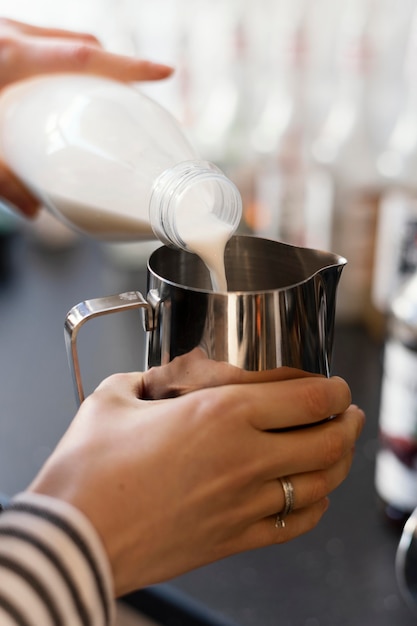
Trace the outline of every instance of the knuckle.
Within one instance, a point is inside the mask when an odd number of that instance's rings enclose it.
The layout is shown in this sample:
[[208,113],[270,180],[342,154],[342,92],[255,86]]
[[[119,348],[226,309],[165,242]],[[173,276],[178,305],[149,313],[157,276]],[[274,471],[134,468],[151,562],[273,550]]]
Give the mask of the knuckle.
[[[330,467],[339,461],[343,456],[345,452],[345,441],[338,428],[326,428],[322,440],[322,444],[324,467]],[[333,423],[328,425],[333,426]]]
[[[18,63],[20,54],[20,44],[11,36],[6,33],[0,35],[0,63],[3,68],[9,68],[18,67]],[[1,29],[1,23],[0,26]]]
[[123,382],[126,376],[124,373],[116,373],[112,374],[106,378],[104,380],[101,386],[116,386],[118,383]]
[[69,61],[74,68],[75,69],[81,70],[85,68],[90,64],[94,51],[91,45],[84,43],[80,43],[71,46],[68,52]]
[[212,413],[222,419],[232,419],[233,414],[235,413],[236,405],[238,401],[230,388],[224,388],[221,393],[213,393],[212,389],[208,388],[205,392],[204,396],[207,400],[208,406],[212,409]]
[[[229,387],[217,388],[216,394],[211,387],[199,391],[199,402],[193,404],[193,412],[195,419],[206,424],[211,429],[217,432],[218,436],[229,437],[235,437],[238,424],[242,425],[246,411],[246,407],[241,398]],[[242,430],[239,435],[242,436]]]
[[304,401],[309,415],[317,421],[342,412],[347,409],[351,401],[351,393],[348,384],[342,379],[338,377],[334,377],[330,379],[322,378],[314,378],[308,379],[304,385]]
[[325,471],[320,471],[315,474],[314,479],[310,486],[310,493],[311,503],[319,501],[327,495],[331,491],[331,487],[328,475]]
[[3,16],[1,16],[0,19],[0,30],[5,31],[6,31],[13,28],[14,23],[13,20]]
[[308,414],[317,421],[329,416],[331,413],[331,404],[329,395],[327,392],[327,387],[324,383],[329,382],[326,380],[316,379],[312,379],[305,385],[304,392],[304,400]]
[[339,400],[339,404],[341,404],[344,408],[340,408],[338,412],[344,410],[351,404],[352,398],[351,390],[347,382],[342,378],[337,376],[333,376],[330,380],[330,384],[337,385],[337,396]]
[[118,390],[125,378],[125,374],[121,373],[117,373],[111,375],[104,379],[94,391],[90,397],[98,401],[105,400],[107,402],[112,399],[119,398]]

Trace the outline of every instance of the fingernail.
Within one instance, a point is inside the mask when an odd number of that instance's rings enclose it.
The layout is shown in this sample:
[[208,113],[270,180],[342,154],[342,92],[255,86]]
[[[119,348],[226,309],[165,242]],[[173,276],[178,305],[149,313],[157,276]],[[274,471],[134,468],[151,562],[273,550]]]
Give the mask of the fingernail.
[[150,68],[156,73],[158,73],[164,75],[168,75],[174,72],[174,67],[165,64],[153,62],[150,62]]
[[352,404],[351,403],[350,408],[355,410],[360,414],[364,421],[366,419],[366,415],[363,409],[361,409],[358,405],[354,404]]

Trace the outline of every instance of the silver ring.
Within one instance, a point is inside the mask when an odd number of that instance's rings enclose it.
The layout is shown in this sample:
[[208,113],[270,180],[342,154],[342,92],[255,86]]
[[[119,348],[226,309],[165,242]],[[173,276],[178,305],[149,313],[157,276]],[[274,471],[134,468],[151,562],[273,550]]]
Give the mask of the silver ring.
[[284,518],[288,516],[292,512],[294,508],[294,490],[293,486],[291,482],[288,478],[283,477],[279,479],[283,489],[285,502],[284,507],[276,516],[275,525],[276,528],[285,528],[285,523]]

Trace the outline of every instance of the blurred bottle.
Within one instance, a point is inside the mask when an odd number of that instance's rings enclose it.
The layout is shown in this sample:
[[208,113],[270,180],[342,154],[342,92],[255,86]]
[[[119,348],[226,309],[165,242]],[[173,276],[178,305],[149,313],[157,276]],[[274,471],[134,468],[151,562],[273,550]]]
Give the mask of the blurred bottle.
[[376,456],[375,479],[376,490],[380,499],[385,518],[400,529],[417,506],[417,271],[401,288],[392,303],[388,329],[388,336],[385,347],[384,362],[379,419],[380,447]]
[[206,155],[208,159],[217,163],[238,188],[245,207],[251,194],[251,182],[248,134],[250,118],[251,87],[248,76],[249,67],[246,29],[248,13],[246,8],[253,3],[239,0],[196,0],[192,2],[180,0],[183,18],[182,57],[184,61],[181,73],[184,110],[184,125],[198,151]]
[[[244,30],[245,4],[235,0],[198,0],[194,2],[180,1],[184,14],[184,38],[182,55],[186,64],[186,80],[184,97],[187,114],[184,123],[192,137],[197,149],[209,158],[223,166],[237,162],[243,157],[242,146],[245,125],[242,116],[246,114],[246,104],[242,106],[246,88],[245,65],[245,34]],[[217,37],[213,46],[213,32]]]
[[341,19],[340,52],[334,101],[312,147],[312,151],[317,163],[331,174],[333,186],[332,227],[332,249],[346,257],[349,264],[340,287],[338,298],[338,318],[347,321],[362,321],[367,319],[371,310],[371,290],[375,232],[380,196],[380,183],[376,165],[376,145],[372,130],[368,98],[373,56],[371,25],[375,14],[374,1],[354,0],[347,5],[347,10]]
[[309,16],[313,6],[301,0],[297,2],[282,2],[266,12],[275,28],[269,34],[270,40],[264,43],[264,61],[262,65],[263,80],[257,88],[257,100],[263,104],[258,113],[251,136],[252,146],[257,157],[253,203],[244,216],[254,232],[260,235],[276,238],[293,244],[328,249],[330,245],[329,229],[330,187],[328,174],[313,167],[310,155],[310,142],[311,138],[308,65],[309,57]]
[[404,61],[404,74],[406,89],[406,97],[385,147],[378,159],[378,167],[384,182],[384,193],[382,197],[376,244],[372,294],[374,305],[384,316],[388,312],[393,296],[401,284],[417,269],[417,184],[416,180],[417,160],[417,69],[415,63],[415,57],[417,50],[417,10],[413,20]]
[[395,562],[396,577],[399,589],[404,599],[415,616],[417,616],[417,508],[407,521],[404,527],[397,550]]

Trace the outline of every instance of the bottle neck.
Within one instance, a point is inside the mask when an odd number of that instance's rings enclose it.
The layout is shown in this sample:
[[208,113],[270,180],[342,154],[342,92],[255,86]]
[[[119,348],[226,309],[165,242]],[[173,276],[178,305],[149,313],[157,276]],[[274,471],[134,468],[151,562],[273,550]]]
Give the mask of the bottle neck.
[[154,182],[150,199],[149,208],[150,223],[156,237],[161,240],[164,244],[189,251],[190,224],[192,227],[193,237],[204,240],[208,223],[207,216],[213,217],[230,227],[230,237],[238,226],[242,215],[242,206],[240,193],[232,181],[226,177],[224,173],[212,163],[205,161],[184,161],[162,172]]

